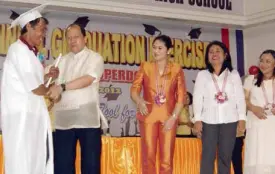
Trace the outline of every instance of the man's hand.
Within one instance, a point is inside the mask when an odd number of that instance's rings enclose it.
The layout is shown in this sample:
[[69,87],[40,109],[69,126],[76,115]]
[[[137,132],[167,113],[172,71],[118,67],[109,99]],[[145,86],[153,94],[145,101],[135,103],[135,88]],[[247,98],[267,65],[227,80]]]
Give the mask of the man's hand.
[[42,84],[40,86],[33,90],[32,91],[35,95],[44,96],[46,96],[48,92],[48,88],[44,87],[46,86]]
[[47,74],[46,75],[47,78],[53,77],[52,78],[54,81],[57,77],[58,79],[59,73],[59,68],[57,67],[52,66],[49,70],[49,73]]
[[57,101],[58,101],[59,97],[60,98],[62,91],[62,87],[59,85],[52,85],[49,90],[47,94],[49,98],[50,97],[52,100]]
[[54,103],[58,103],[62,98],[62,95],[60,94],[57,99],[53,100]]

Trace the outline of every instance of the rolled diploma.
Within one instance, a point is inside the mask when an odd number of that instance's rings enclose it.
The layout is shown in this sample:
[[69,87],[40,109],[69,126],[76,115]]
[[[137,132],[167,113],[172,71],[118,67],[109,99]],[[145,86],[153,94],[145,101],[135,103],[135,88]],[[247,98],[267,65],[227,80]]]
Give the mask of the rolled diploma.
[[[57,57],[57,60],[55,64],[55,67],[58,67],[58,65],[61,59],[62,55],[60,52],[58,59]],[[46,85],[47,89],[51,83],[52,79],[52,77],[50,77]]]

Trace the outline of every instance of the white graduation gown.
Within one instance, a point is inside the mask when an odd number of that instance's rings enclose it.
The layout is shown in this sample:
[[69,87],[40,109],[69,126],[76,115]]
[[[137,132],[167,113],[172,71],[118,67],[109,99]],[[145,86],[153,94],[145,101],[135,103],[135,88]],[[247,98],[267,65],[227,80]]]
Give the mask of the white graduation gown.
[[[32,93],[32,90],[44,83],[44,79],[43,68],[40,62],[33,52],[22,42],[19,40],[10,46],[4,65],[2,80],[1,95],[1,120],[4,152],[5,168],[5,174],[53,174],[53,158],[52,135],[49,114],[43,96],[39,96]],[[46,141],[48,135],[49,158],[46,165],[46,154],[47,148]]]

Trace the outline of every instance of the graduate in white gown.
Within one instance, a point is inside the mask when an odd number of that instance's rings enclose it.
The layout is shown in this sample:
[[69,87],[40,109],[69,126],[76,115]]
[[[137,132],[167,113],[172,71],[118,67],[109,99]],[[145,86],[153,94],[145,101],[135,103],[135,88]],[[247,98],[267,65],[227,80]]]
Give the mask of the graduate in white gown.
[[[1,118],[5,166],[5,174],[53,174],[53,152],[51,128],[49,114],[45,102],[44,97],[48,92],[48,88],[44,86],[45,80],[43,67],[37,56],[37,48],[44,39],[48,22],[45,18],[41,16],[40,12],[46,5],[42,5],[27,12],[22,14],[12,22],[11,27],[15,27],[19,24],[22,29],[20,38],[9,47],[6,59],[4,63],[1,92]],[[58,75],[58,68],[51,68],[50,73],[46,75],[47,78],[51,77],[56,78]]]
[[245,141],[245,151],[244,166],[244,174],[275,174],[275,150],[274,152],[275,144],[275,78],[275,50],[266,50],[260,55],[259,71],[256,76],[252,75],[247,77],[244,84],[248,112],[247,115],[247,129]]

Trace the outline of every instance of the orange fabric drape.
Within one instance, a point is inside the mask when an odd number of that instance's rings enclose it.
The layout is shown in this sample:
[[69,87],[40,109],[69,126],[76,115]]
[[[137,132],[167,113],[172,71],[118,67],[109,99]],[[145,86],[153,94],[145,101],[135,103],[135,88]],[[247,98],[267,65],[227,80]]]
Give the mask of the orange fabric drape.
[[[102,137],[102,153],[101,164],[102,174],[141,174],[141,165],[140,144],[140,137],[127,137],[123,138],[115,137]],[[191,138],[177,138],[176,141],[174,159],[174,170],[173,174],[199,174],[200,159],[201,147],[201,143],[199,139]],[[1,142],[0,145],[0,170],[1,174],[4,174],[3,155],[3,147]],[[76,167],[77,174],[81,174],[80,171],[80,149],[78,144],[77,148],[77,152]],[[1,135],[0,140],[2,143],[2,137]],[[230,172],[233,174],[233,170]]]
[[[127,137],[123,138],[115,137],[102,137],[102,153],[101,166],[102,174],[141,174],[141,157],[140,150],[141,152],[140,137]],[[174,170],[173,174],[199,174],[200,165],[201,147],[201,140],[194,138],[177,138],[176,141],[174,156]],[[77,160],[76,161],[77,174],[80,174],[80,148],[78,148]],[[232,168],[231,170],[231,174],[235,174]],[[157,162],[158,165],[158,159]]]

